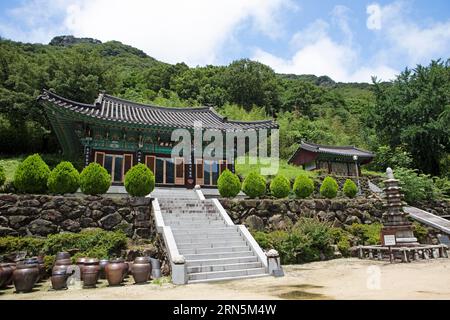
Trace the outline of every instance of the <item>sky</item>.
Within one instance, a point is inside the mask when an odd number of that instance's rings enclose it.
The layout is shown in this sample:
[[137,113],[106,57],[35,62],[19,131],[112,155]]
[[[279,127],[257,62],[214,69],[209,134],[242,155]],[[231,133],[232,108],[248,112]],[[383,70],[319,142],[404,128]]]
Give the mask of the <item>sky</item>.
[[407,67],[413,68],[418,64],[429,64],[432,59],[450,59],[450,0],[342,0],[338,1],[328,0],[14,0],[8,1],[0,0],[0,36],[11,40],[35,43],[48,43],[54,36],[70,34],[79,37],[92,37],[102,41],[117,40],[140,49],[156,59],[170,63],[184,62],[191,66],[226,65],[236,59],[247,58],[267,64],[279,73],[327,75],[336,81],[347,82],[371,82],[372,75],[383,81],[390,80]]

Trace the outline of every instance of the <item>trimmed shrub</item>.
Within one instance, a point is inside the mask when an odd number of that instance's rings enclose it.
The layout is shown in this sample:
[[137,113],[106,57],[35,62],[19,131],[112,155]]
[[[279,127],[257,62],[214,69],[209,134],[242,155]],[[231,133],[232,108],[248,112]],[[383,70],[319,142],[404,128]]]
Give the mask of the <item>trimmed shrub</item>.
[[151,193],[155,186],[155,179],[154,175],[150,169],[146,165],[139,163],[131,168],[126,174],[124,183],[126,191],[132,196],[139,197],[143,197]]
[[314,184],[313,180],[308,177],[304,175],[300,175],[295,179],[294,183],[293,190],[295,194],[298,198],[306,198],[312,194],[314,190]]
[[281,175],[278,175],[271,181],[270,186],[270,190],[272,195],[277,198],[284,198],[288,196],[290,191],[290,181],[284,176],[280,174]]
[[79,186],[80,182],[80,174],[70,162],[64,161],[56,166],[51,172],[48,178],[47,184],[48,188],[51,193],[60,194],[72,193],[76,192]]
[[343,191],[346,196],[350,198],[354,198],[358,192],[358,190],[357,186],[351,179],[347,179],[344,184],[343,187]]
[[241,183],[239,177],[227,169],[222,172],[218,179],[217,183],[219,192],[222,197],[224,197],[229,198],[234,197],[240,192],[241,188]]
[[338,186],[338,185],[335,179],[331,177],[327,176],[323,181],[321,186],[320,189],[320,194],[325,197],[329,199],[335,198],[337,196]]
[[244,180],[242,187],[242,189],[246,195],[250,197],[250,198],[254,198],[262,196],[265,193],[266,189],[266,181],[264,177],[256,172],[250,172]]
[[0,166],[0,187],[5,183],[6,179],[5,171],[4,170],[2,166]]
[[84,194],[93,195],[103,194],[107,192],[111,184],[111,177],[107,171],[104,167],[97,163],[92,163],[83,169],[80,175],[80,186],[81,190]]
[[46,193],[47,189],[47,182],[50,171],[49,167],[42,159],[38,153],[33,155],[29,156],[21,163],[19,165],[15,173],[14,180],[14,185],[19,192],[26,193]]

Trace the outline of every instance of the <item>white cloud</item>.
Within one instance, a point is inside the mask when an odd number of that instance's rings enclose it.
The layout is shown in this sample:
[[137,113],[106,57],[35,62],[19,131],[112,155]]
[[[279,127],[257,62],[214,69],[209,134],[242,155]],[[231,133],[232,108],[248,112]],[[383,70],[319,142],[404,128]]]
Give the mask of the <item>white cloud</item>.
[[332,21],[338,28],[344,36],[342,41],[338,41],[332,38],[330,34],[330,24],[321,19],[317,20],[304,29],[296,33],[292,38],[290,43],[295,52],[291,57],[284,59],[260,49],[255,50],[253,59],[269,65],[276,71],[282,73],[326,75],[337,81],[348,82],[371,82],[371,77],[376,75],[379,79],[386,80],[393,79],[398,72],[384,63],[371,61],[365,64],[360,63],[361,58],[359,48],[353,44],[353,33],[349,23],[349,9],[343,6],[336,6],[331,13]]
[[422,63],[428,63],[431,59],[444,58],[448,58],[450,53],[450,20],[442,22],[431,22],[425,25],[421,25],[407,16],[410,10],[408,3],[401,1],[397,1],[383,7],[378,4],[373,4],[367,7],[368,18],[367,21],[367,27],[375,32],[384,47],[382,54],[387,58],[403,61],[410,65]]
[[[222,47],[232,41],[238,27],[245,23],[256,31],[272,38],[278,37],[283,31],[279,13],[284,8],[296,8],[290,0],[213,0],[167,0],[163,1],[145,0],[56,0],[60,5],[56,11],[53,0],[27,0],[23,6],[17,9],[24,18],[28,26],[43,27],[43,34],[33,39],[34,35],[30,32],[15,33],[16,37],[29,37],[28,41],[41,41],[46,36],[50,38],[64,31],[79,37],[92,37],[103,41],[117,40],[141,49],[156,58],[172,63],[183,61],[191,65],[215,63]],[[43,16],[48,17],[56,13],[60,14],[63,21],[57,28],[53,25],[46,29],[39,23],[39,15],[47,10],[51,10]],[[9,36],[11,29],[0,25],[0,32]]]

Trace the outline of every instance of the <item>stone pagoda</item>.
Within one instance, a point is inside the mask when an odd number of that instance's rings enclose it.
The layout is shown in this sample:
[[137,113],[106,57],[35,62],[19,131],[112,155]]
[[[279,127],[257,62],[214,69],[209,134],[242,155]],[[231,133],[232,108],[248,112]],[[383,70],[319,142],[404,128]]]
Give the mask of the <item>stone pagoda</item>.
[[403,211],[403,206],[401,188],[399,185],[399,180],[395,179],[391,167],[386,170],[387,176],[387,180],[384,181],[385,187],[384,189],[386,201],[385,208],[386,206],[386,211],[383,215],[383,227],[381,233],[382,240],[385,235],[395,235],[396,246],[415,246],[419,245],[413,233],[413,225],[407,218],[408,214]]

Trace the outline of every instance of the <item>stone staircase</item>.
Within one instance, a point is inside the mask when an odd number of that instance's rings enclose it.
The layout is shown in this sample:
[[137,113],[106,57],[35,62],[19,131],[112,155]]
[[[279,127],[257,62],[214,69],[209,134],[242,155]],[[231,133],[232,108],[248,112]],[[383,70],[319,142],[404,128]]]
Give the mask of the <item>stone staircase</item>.
[[194,196],[174,197],[159,197],[158,200],[161,213],[165,225],[170,227],[179,253],[184,256],[186,262],[187,282],[189,283],[235,279],[268,275],[266,268],[238,225],[227,223],[212,199],[200,200]]

